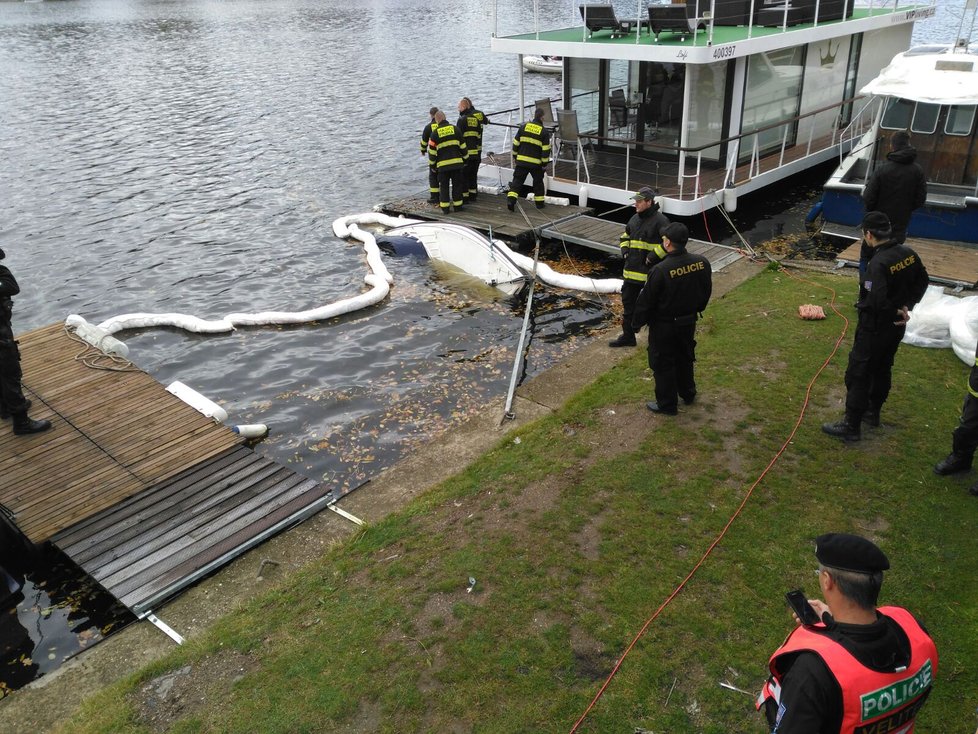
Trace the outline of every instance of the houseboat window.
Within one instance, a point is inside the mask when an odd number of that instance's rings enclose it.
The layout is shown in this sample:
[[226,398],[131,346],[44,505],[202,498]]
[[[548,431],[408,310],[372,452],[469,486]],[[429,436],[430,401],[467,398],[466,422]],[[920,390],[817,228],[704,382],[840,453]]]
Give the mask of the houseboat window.
[[[743,108],[742,127],[744,131],[776,125],[755,136],[748,136],[743,139],[740,149],[740,158],[749,157],[755,145],[760,153],[768,152],[781,146],[783,140],[788,145],[794,144],[797,121],[793,119],[798,115],[805,60],[804,47],[800,46],[789,49],[782,49],[774,52],[753,54],[748,59],[747,82]],[[775,124],[784,121],[784,126]]]
[[889,98],[881,122],[881,126],[886,129],[905,130],[909,127],[914,106],[913,102],[908,100],[895,98]]
[[941,105],[937,105],[918,102],[913,115],[911,127],[912,132],[931,134],[935,132]]
[[603,108],[599,90],[599,59],[582,59],[572,58],[565,60],[566,68],[565,91],[566,107],[577,112],[578,128],[581,133],[597,134],[601,111]]
[[[717,62],[712,64],[692,65],[687,67],[690,78],[690,99],[686,146],[697,147],[723,139],[724,103],[729,62]],[[702,150],[702,161],[719,161],[721,153],[720,145]]]
[[975,117],[976,106],[972,105],[963,106],[961,105],[953,105],[949,109],[945,125],[945,134],[950,135],[966,136],[970,133]]

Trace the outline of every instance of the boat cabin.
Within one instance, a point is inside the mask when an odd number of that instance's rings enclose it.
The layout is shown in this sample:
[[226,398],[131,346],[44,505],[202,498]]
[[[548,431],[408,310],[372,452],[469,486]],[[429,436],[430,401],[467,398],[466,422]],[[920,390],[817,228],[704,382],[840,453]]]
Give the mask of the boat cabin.
[[[692,215],[721,204],[732,210],[737,198],[839,155],[840,132],[853,116],[858,89],[873,79],[893,56],[909,46],[914,20],[934,14],[932,4],[901,7],[854,4],[854,0],[690,0],[667,4],[637,4],[634,17],[621,18],[610,4],[580,4],[580,25],[491,38],[491,49],[499,52],[563,57],[562,95],[556,117],[553,193],[625,205],[633,191],[644,185],[659,190],[662,209],[672,215]],[[518,106],[510,113],[513,128],[533,113],[524,100],[521,75]],[[511,163],[497,155],[487,165],[509,170]]]

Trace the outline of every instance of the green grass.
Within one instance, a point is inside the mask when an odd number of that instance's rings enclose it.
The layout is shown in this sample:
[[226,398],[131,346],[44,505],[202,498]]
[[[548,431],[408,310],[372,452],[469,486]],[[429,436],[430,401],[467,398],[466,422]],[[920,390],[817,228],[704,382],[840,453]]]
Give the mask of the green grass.
[[[701,558],[790,433],[802,408],[808,382],[832,351],[843,321],[802,322],[795,313],[801,303],[829,303],[828,290],[767,270],[709,308],[698,332],[698,379],[701,401],[672,421],[643,410],[652,388],[642,349],[572,398],[561,412],[509,436],[478,463],[241,609],[167,658],[87,702],[63,732],[143,732],[136,706],[144,681],[187,664],[203,666],[233,652],[252,662],[242,679],[216,678],[202,691],[207,705],[188,708],[171,732],[320,732],[332,730],[398,732],[569,732],[635,634]],[[767,658],[791,628],[783,592],[798,585],[814,591],[813,537],[827,531],[869,534],[887,551],[892,563],[880,601],[907,606],[924,621],[937,641],[941,659],[935,689],[919,720],[918,732],[971,731],[976,687],[976,559],[972,533],[978,500],[965,492],[969,481],[934,477],[931,465],[946,454],[965,388],[967,369],[951,352],[901,347],[894,370],[894,391],[883,412],[884,428],[867,432],[864,442],[849,447],[820,433],[819,424],[841,415],[842,379],[852,330],[812,391],[807,415],[783,456],[754,491],[743,512],[692,579],[647,629],[583,724],[581,731],[761,732],[765,729],[749,697],[718,687],[722,680],[753,692],[763,682]],[[852,303],[854,280],[818,275],[813,281],[839,289],[841,303]],[[470,575],[478,580],[473,594],[464,591]]]

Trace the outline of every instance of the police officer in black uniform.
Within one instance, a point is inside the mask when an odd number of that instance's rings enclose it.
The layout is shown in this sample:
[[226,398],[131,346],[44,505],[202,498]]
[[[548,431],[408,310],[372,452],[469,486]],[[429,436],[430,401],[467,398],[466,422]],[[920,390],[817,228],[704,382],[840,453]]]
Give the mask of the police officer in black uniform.
[[525,179],[529,174],[532,178],[534,201],[537,208],[544,208],[545,200],[544,174],[550,155],[550,133],[542,124],[545,114],[543,109],[537,108],[532,122],[525,122],[518,130],[513,139],[512,153],[515,164],[513,176],[507,196],[507,208],[514,212],[516,201],[522,196]]
[[649,269],[667,256],[662,244],[662,231],[670,222],[660,210],[654,198],[654,192],[648,187],[644,187],[632,196],[636,212],[629,220],[620,238],[620,244],[623,260],[623,282],[621,292],[623,309],[622,334],[608,344],[613,348],[636,345],[635,331],[632,326],[635,303],[646,281]]
[[861,440],[861,422],[874,427],[880,424],[880,410],[891,389],[891,372],[896,352],[905,333],[910,311],[923,297],[929,282],[928,274],[918,255],[908,246],[891,241],[890,219],[883,212],[874,211],[866,214],[861,225],[865,242],[875,251],[863,277],[861,297],[857,304],[858,320],[845,378],[847,390],[845,415],[839,422],[823,424],[822,430],[829,435],[848,441]]
[[[978,447],[978,348],[976,348],[975,361],[970,371],[968,383],[968,393],[964,398],[959,424],[952,433],[952,452],[934,466],[933,470],[936,475],[949,475],[964,472],[971,469],[975,452]],[[974,496],[978,496],[978,482],[968,490]]]
[[[432,106],[429,111],[431,118],[430,122],[425,126],[421,134],[420,147],[421,156],[428,157],[428,145],[430,138],[431,132],[436,125],[435,117],[438,111],[438,106]],[[429,191],[429,202],[435,204],[439,203],[439,187],[437,169],[429,161],[429,171],[428,175]]]
[[464,167],[464,183],[466,187],[466,199],[471,200],[477,199],[478,189],[478,172],[481,162],[481,157],[483,133],[485,126],[489,124],[489,120],[484,113],[474,107],[470,98],[464,96],[457,105],[460,115],[456,126],[461,130],[467,149],[467,156]]
[[[18,435],[32,434],[44,431],[52,427],[48,420],[33,420],[27,415],[31,403],[24,397],[21,386],[22,374],[20,364],[20,356],[12,328],[12,296],[19,294],[20,290],[15,278],[8,268],[0,264],[0,418],[4,419],[13,418],[13,432]],[[4,260],[5,254],[0,248],[0,260]]]
[[466,145],[459,130],[453,124],[446,122],[445,113],[440,110],[435,113],[435,122],[428,141],[429,164],[437,170],[439,189],[439,205],[442,212],[446,212],[452,207],[457,211],[461,209],[464,203],[463,169],[466,156]]
[[771,675],[757,702],[758,709],[763,709],[773,734],[844,734],[909,731],[932,689],[938,666],[938,650],[926,630],[906,609],[894,606],[876,607],[885,571],[891,566],[885,554],[870,540],[851,534],[829,533],[816,538],[819,586],[825,600],[808,600],[819,621],[798,625],[768,661]]
[[655,401],[646,404],[651,412],[667,415],[677,415],[679,396],[688,405],[693,403],[696,395],[694,374],[696,321],[707,305],[712,292],[712,268],[706,257],[687,252],[688,228],[680,223],[671,223],[662,232],[662,241],[667,254],[665,258],[651,269],[646,283],[637,299],[632,327],[637,331],[644,325],[649,324],[648,358],[655,382]]

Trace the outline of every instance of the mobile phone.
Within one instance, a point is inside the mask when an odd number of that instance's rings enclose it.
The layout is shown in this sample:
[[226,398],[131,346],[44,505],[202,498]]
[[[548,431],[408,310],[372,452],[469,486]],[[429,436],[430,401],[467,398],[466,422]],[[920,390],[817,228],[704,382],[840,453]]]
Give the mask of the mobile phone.
[[798,589],[790,591],[785,594],[786,601],[795,614],[804,625],[813,625],[821,621],[815,610],[808,601],[806,596],[802,590]]

